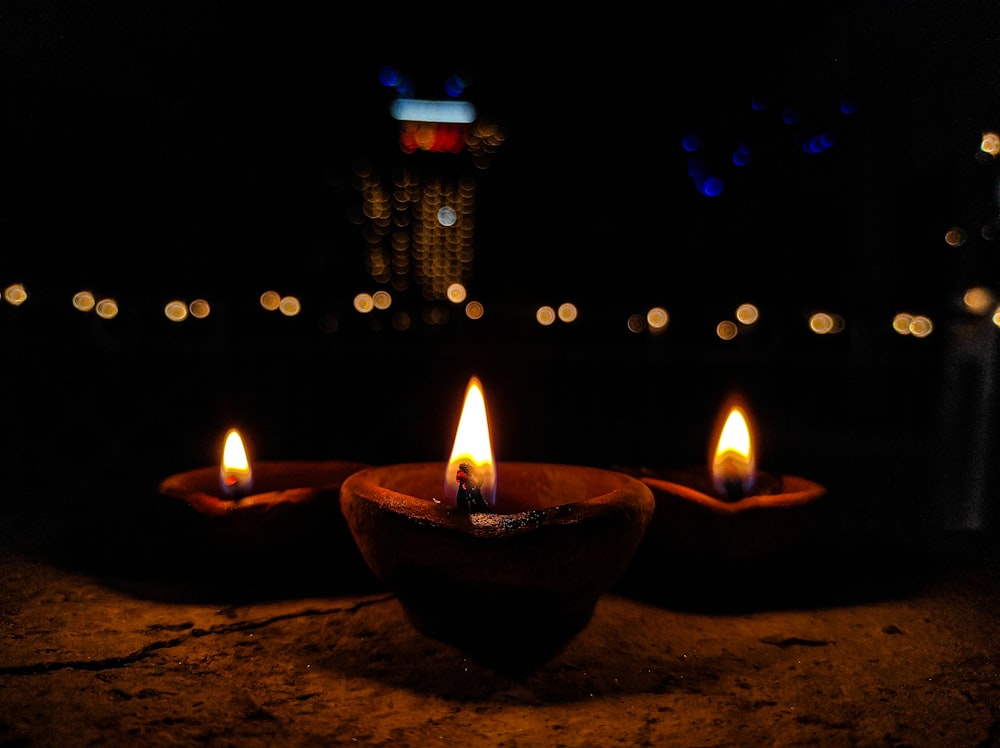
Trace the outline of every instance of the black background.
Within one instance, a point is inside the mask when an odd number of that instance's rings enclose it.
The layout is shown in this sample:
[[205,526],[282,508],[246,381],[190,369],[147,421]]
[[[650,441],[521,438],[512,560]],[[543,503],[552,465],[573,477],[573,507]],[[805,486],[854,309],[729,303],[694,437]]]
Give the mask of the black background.
[[[762,466],[828,484],[855,525],[900,528],[995,524],[996,327],[963,315],[956,301],[969,284],[1000,290],[996,252],[997,166],[977,156],[981,134],[998,123],[997,8],[993,3],[672,4],[654,12],[627,8],[528,12],[486,7],[483,21],[465,8],[361,8],[206,2],[42,2],[6,3],[0,10],[0,187],[0,284],[23,281],[31,296],[23,307],[0,306],[5,457],[0,466],[14,504],[141,501],[166,474],[215,462],[226,427],[241,426],[258,459],[356,459],[377,463],[445,458],[467,379],[483,379],[499,458],[614,465],[677,466],[703,461],[715,412],[730,391],[744,392],[760,427]],[[418,98],[440,98],[445,77],[459,71],[471,82],[464,97],[503,128],[507,139],[478,186],[474,296],[487,305],[485,320],[397,331],[351,312],[353,294],[375,288],[364,272],[351,170],[358,159],[399,163],[390,92],[377,79],[385,64],[411,75]],[[727,181],[724,194],[708,199],[695,191],[680,140],[691,130],[703,135],[707,158]],[[754,332],[728,344],[714,338],[714,324],[750,299],[765,315]],[[67,300],[81,286],[118,299],[122,313],[111,322],[80,316]],[[215,313],[201,324],[169,324],[160,311],[167,298],[209,298]],[[280,320],[255,306],[259,292],[273,286],[303,298],[303,315]],[[671,310],[671,325],[663,336],[628,334],[624,320],[655,303]],[[930,314],[938,326],[927,340],[897,336],[888,325],[897,310]],[[582,308],[578,324],[541,329],[532,322],[535,307],[568,300]],[[848,321],[844,334],[820,338],[804,333],[804,318],[812,309],[838,310]],[[834,134],[836,146],[824,154],[803,154],[797,140],[819,132]],[[748,139],[758,148],[749,168],[726,166],[733,145]],[[967,228],[969,241],[956,250],[942,238],[953,225]],[[780,117],[788,106],[801,115],[791,126]]]

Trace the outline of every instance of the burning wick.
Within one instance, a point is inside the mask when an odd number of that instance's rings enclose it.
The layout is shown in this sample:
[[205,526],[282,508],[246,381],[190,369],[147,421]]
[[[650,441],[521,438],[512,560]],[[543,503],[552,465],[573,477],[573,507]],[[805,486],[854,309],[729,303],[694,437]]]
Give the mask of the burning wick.
[[252,487],[252,472],[243,442],[239,432],[235,429],[230,429],[226,436],[223,452],[223,458],[220,473],[220,485],[224,498],[233,500],[241,498],[249,493]]
[[738,501],[744,498],[744,491],[742,481],[737,478],[728,478],[723,481],[724,491],[727,500],[733,502]]
[[484,499],[481,490],[481,480],[472,466],[467,463],[461,463],[456,474],[456,480],[458,484],[458,489],[456,497],[457,507],[461,510],[465,510],[472,513],[492,512]]
[[722,428],[710,467],[716,492],[730,502],[740,501],[753,486],[755,457],[749,425],[743,408],[739,406],[732,406]]

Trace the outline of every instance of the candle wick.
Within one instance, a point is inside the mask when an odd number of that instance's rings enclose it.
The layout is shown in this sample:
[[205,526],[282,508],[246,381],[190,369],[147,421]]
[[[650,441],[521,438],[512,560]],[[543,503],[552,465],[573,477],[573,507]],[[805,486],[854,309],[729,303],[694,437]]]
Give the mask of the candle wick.
[[456,501],[459,509],[471,513],[482,513],[491,511],[483,497],[481,489],[481,481],[476,470],[470,465],[466,463],[461,463],[456,474],[456,479],[458,486]]
[[738,501],[744,498],[744,493],[742,481],[736,478],[729,478],[724,481],[724,489],[727,500],[733,502]]

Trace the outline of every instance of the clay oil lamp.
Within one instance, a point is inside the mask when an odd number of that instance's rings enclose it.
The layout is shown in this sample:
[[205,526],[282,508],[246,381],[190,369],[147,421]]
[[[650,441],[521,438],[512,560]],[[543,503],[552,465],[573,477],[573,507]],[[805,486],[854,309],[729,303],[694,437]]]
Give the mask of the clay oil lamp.
[[235,428],[226,434],[220,463],[168,476],[158,484],[162,519],[170,523],[169,537],[180,555],[186,556],[202,571],[256,568],[283,572],[300,561],[304,563],[339,545],[357,554],[339,508],[339,492],[342,481],[350,474],[369,465],[351,461],[250,461],[242,435]]
[[765,557],[807,542],[816,523],[819,501],[827,492],[824,486],[799,476],[764,472],[757,468],[757,439],[747,406],[738,396],[731,396],[720,410],[706,465],[663,471],[644,471],[640,478],[652,490],[656,503],[655,519],[648,539],[666,552],[686,559],[699,558],[734,561]]
[[397,596],[410,623],[429,636],[467,646],[505,647],[566,641],[589,623],[599,598],[625,570],[651,521],[655,503],[649,488],[634,476],[594,467],[525,462],[494,462],[483,388],[474,376],[468,386],[450,458],[446,461],[397,464],[364,468],[345,479],[341,489],[341,506],[354,538],[372,572]]

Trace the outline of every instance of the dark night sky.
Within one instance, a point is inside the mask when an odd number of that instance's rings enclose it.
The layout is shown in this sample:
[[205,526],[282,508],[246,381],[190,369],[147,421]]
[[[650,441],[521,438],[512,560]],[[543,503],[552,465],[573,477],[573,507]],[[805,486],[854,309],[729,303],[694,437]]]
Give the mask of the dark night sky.
[[[446,75],[461,70],[471,83],[466,96],[505,127],[509,140],[482,190],[479,242],[482,267],[498,276],[515,263],[531,263],[538,284],[589,285],[595,272],[621,285],[653,278],[679,295],[693,278],[672,284],[680,251],[697,286],[718,281],[719,258],[729,262],[733,276],[772,286],[804,242],[838,244],[868,234],[865,254],[884,250],[904,232],[938,231],[927,210],[939,209],[945,221],[957,188],[980,200],[979,184],[970,185],[971,156],[997,90],[996,40],[983,3],[818,3],[792,10],[784,4],[673,4],[667,13],[576,14],[573,19],[504,15],[476,26],[443,19],[443,29],[362,10],[352,20],[333,12],[276,4],[65,2],[8,3],[3,14],[4,196],[0,224],[12,269],[43,281],[51,251],[66,257],[65,275],[99,280],[102,273],[172,281],[202,274],[212,286],[233,282],[230,261],[283,247],[273,269],[357,276],[353,229],[343,221],[351,164],[358,155],[382,157],[393,152],[394,124],[385,114],[392,93],[378,85],[377,71],[387,63],[412,76],[417,97],[439,98]],[[703,133],[708,154],[727,179],[727,193],[713,202],[694,193],[679,142],[690,128]],[[807,162],[792,144],[792,137],[825,129],[839,137],[835,151]],[[724,163],[735,141],[749,136],[759,147],[757,162],[739,174]],[[569,253],[575,243],[602,260],[567,275]],[[747,244],[770,247],[750,268],[739,260]],[[803,117],[795,128],[780,123],[780,110],[795,105]],[[859,110],[849,119],[835,112],[842,99],[856,100]],[[748,111],[753,96],[771,103],[766,113]]]

